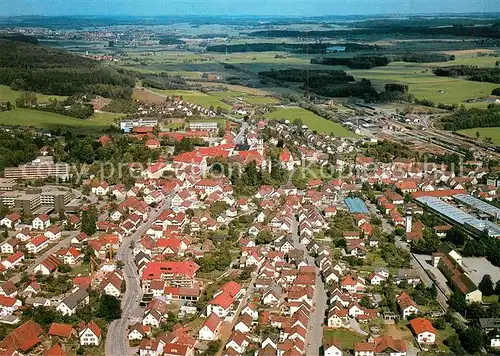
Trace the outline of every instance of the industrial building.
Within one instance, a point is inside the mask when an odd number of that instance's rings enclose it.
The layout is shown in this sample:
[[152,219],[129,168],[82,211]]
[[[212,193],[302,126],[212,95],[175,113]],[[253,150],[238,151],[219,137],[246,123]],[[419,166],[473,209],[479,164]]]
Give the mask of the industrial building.
[[195,122],[190,122],[189,125],[189,130],[194,131],[202,131],[217,132],[218,130],[218,124],[217,122],[203,121],[197,121]]
[[493,217],[494,221],[500,218],[500,209],[477,198],[473,196],[466,194],[457,194],[452,196],[456,201],[467,206],[481,214],[486,214]]
[[477,218],[453,205],[449,204],[438,198],[430,196],[424,196],[416,198],[418,202],[425,205],[433,211],[439,214],[446,219],[459,224],[472,233],[479,234],[483,232],[487,232],[488,236],[495,237],[500,237],[500,226],[495,223],[488,220],[482,220]]

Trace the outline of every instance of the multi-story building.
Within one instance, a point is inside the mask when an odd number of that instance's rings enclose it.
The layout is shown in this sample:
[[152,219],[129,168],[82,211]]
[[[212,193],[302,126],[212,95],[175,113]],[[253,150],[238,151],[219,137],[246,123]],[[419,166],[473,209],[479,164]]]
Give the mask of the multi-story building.
[[62,163],[55,163],[52,156],[40,156],[33,160],[32,162],[15,167],[8,167],[4,169],[4,178],[23,179],[30,179],[54,177],[62,179],[66,179],[70,176],[69,169],[69,165]]
[[217,132],[218,130],[218,124],[217,122],[203,121],[198,121],[196,122],[190,122],[189,125],[189,130],[194,131],[202,131]]

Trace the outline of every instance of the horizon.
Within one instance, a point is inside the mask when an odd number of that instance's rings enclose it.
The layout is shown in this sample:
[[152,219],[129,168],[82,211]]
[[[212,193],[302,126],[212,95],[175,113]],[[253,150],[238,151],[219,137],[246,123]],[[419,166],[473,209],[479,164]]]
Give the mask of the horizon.
[[236,17],[304,17],[353,16],[419,16],[442,15],[479,14],[491,14],[498,13],[498,2],[494,0],[469,1],[465,0],[445,0],[437,3],[430,0],[380,0],[376,1],[358,0],[302,0],[298,1],[274,0],[248,0],[243,2],[235,0],[173,0],[169,1],[157,0],[143,0],[139,1],[125,0],[109,0],[105,1],[93,0],[52,0],[48,2],[40,2],[36,0],[3,0],[0,6],[0,17],[38,16],[50,17],[71,16],[98,16],[157,17],[180,16],[221,17],[225,16]]

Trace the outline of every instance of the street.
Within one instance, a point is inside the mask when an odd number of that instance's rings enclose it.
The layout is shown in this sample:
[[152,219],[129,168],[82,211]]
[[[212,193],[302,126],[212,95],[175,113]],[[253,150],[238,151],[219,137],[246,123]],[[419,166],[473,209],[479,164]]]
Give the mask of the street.
[[132,251],[129,244],[137,242],[140,238],[154,223],[163,211],[163,209],[170,205],[164,203],[161,208],[154,210],[149,218],[131,235],[123,239],[117,253],[117,259],[124,262],[124,273],[126,284],[126,290],[121,301],[122,312],[121,319],[115,320],[109,325],[106,339],[105,352],[106,356],[123,356],[134,354],[130,350],[127,335],[127,329],[129,325],[129,318],[133,316],[134,311],[139,307],[139,302],[142,297],[142,292]]
[[42,254],[33,261],[28,268],[24,268],[21,272],[19,272],[11,277],[10,279],[14,284],[20,281],[23,272],[27,272],[29,275],[33,273],[36,266],[46,259],[48,257],[53,254],[60,249],[63,248],[69,247],[72,238],[77,235],[78,232],[72,231],[70,232],[64,232],[65,236],[66,235],[70,234],[63,239],[57,242],[57,244],[48,249]]
[[[327,295],[324,284],[321,278],[321,275],[316,267],[316,278],[315,291],[313,299],[313,306],[309,321],[309,327],[306,334],[306,355],[311,356],[315,356],[319,355],[320,348],[323,344],[323,327],[327,305]],[[292,225],[292,236],[295,248],[304,251],[309,265],[315,266],[315,262],[313,257],[309,255],[306,246],[299,242],[298,229],[298,223],[294,218]]]

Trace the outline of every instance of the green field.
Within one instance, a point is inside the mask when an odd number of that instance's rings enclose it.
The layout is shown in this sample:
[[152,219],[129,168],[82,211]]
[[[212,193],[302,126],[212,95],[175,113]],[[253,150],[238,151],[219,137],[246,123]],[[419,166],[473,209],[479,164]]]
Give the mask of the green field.
[[195,90],[164,90],[154,89],[154,91],[164,95],[173,96],[182,96],[183,100],[205,107],[213,106],[215,109],[218,106],[225,109],[231,109],[231,107],[221,101],[221,96],[217,95],[206,94]]
[[266,115],[268,119],[278,120],[283,119],[288,120],[291,122],[297,118],[301,119],[304,124],[308,126],[309,129],[324,133],[333,133],[333,135],[340,137],[356,137],[357,135],[348,130],[338,123],[325,119],[305,109],[296,107],[298,108],[278,108],[277,110]]
[[[9,86],[4,85],[0,85],[0,102],[5,101],[9,101],[14,105],[17,98],[21,95],[22,91],[16,91],[12,90]],[[65,96],[49,95],[42,94],[36,93],[39,102],[46,102],[50,99],[51,99],[63,100],[67,98]]]
[[349,330],[340,328],[341,329],[325,329],[323,334],[323,338],[324,342],[332,339],[339,340],[341,343],[343,348],[351,350],[354,348],[354,343],[359,342],[365,341],[365,338],[361,335]]
[[87,120],[83,120],[54,113],[30,109],[15,108],[10,111],[0,112],[0,125],[23,126],[28,126],[50,130],[62,130],[75,131],[85,133],[97,133],[102,132],[108,128],[113,122],[113,118],[121,114],[101,113],[97,113]]
[[479,132],[480,136],[479,135],[479,140],[483,140],[488,137],[492,139],[492,141],[495,145],[500,146],[500,127],[487,127],[483,128],[474,128],[462,130],[457,131],[461,134],[463,134],[475,139],[476,137],[476,132]]

